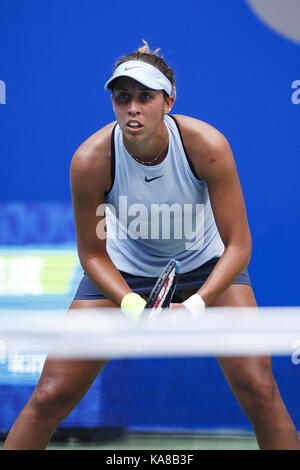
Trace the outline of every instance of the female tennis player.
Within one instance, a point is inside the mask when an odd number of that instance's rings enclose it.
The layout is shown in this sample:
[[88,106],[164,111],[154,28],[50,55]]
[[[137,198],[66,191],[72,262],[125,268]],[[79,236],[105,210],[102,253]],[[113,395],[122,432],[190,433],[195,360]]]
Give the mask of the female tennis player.
[[[120,307],[126,315],[137,318],[144,309],[146,296],[151,290],[157,277],[170,258],[176,258],[180,263],[180,275],[171,307],[181,307],[183,316],[196,309],[201,312],[207,306],[257,306],[247,269],[251,254],[251,239],[242,192],[233,156],[227,140],[220,132],[205,122],[187,116],[170,114],[175,98],[174,74],[161,56],[152,52],[146,43],[142,48],[118,61],[105,87],[110,93],[116,120],[97,132],[81,145],[74,155],[71,165],[71,185],[79,256],[85,273],[68,314],[75,315],[76,309],[94,307]],[[47,360],[39,382],[30,399],[10,431],[4,449],[44,449],[54,430],[79,402],[104,366],[104,361],[75,361]],[[260,449],[299,449],[299,440],[293,423],[285,407],[272,374],[270,357],[222,358],[217,359],[235,396],[252,424]]]

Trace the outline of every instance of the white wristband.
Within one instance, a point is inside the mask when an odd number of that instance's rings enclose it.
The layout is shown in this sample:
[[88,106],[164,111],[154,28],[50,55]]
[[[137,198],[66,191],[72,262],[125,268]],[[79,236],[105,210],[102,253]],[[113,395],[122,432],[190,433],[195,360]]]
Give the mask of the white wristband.
[[182,303],[190,312],[190,313],[193,318],[194,319],[198,319],[204,312],[205,308],[205,304],[202,298],[199,294],[194,294]]

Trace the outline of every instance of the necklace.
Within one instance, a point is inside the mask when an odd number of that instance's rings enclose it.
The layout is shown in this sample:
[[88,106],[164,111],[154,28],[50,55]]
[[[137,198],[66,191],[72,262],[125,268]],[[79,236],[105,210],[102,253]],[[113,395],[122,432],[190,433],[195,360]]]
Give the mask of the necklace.
[[140,163],[145,165],[149,165],[158,160],[158,159],[166,148],[169,142],[169,138],[166,143],[162,149],[156,157],[150,161],[149,162],[143,161],[137,158],[129,152],[129,153],[133,159]]

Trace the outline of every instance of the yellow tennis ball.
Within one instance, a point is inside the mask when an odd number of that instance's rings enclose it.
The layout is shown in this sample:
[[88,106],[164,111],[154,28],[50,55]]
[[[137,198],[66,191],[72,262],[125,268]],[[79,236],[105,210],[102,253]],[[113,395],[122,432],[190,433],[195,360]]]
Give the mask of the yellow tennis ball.
[[130,293],[126,295],[125,295],[121,303],[121,311],[131,319],[135,321],[137,321],[141,315],[145,307],[146,303],[146,301],[138,294],[134,293]]

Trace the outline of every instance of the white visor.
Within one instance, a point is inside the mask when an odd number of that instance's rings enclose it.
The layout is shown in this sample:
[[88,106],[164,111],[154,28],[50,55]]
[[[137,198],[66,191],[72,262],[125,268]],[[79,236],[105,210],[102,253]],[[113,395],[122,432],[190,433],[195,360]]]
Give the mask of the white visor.
[[172,92],[172,85],[171,83],[164,74],[160,72],[157,68],[143,61],[133,60],[131,61],[127,61],[118,66],[114,72],[111,78],[106,82],[104,86],[105,90],[111,89],[113,85],[113,81],[120,77],[128,77],[133,79],[137,81],[145,86],[150,89],[157,90],[163,90],[170,96]]

